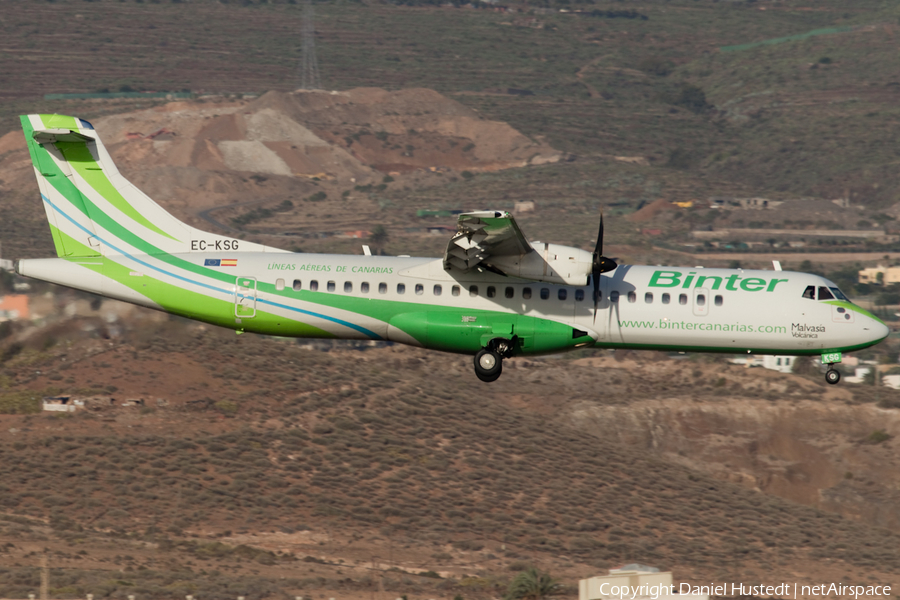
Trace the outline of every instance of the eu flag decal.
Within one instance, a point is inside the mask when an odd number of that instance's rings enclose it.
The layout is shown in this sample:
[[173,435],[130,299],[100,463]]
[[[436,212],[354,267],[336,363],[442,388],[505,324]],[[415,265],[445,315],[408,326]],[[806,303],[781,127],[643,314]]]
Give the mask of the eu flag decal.
[[205,261],[204,266],[213,266],[217,267],[220,266],[220,259],[214,259],[206,258]]

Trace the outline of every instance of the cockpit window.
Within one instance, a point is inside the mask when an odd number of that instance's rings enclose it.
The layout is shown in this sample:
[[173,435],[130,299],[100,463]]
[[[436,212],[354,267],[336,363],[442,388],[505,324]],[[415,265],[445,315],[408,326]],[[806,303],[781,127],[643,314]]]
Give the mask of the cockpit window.
[[849,299],[841,292],[839,288],[835,287],[830,287],[832,288],[829,288],[834,295],[838,300],[846,301],[849,302]]
[[829,300],[834,299],[834,296],[828,288],[824,286],[820,286],[818,289],[818,300]]
[[803,298],[816,300],[815,299],[815,286],[807,286],[802,295]]

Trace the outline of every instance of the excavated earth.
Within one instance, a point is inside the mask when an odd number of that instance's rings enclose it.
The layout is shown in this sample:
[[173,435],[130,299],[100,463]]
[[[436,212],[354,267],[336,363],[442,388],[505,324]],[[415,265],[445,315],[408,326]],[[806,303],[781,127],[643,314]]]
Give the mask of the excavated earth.
[[[371,87],[342,92],[300,91],[292,93],[270,92],[252,101],[203,100],[174,102],[150,109],[101,117],[93,123],[120,170],[136,185],[187,222],[207,228],[211,225],[196,216],[200,212],[225,206],[299,201],[320,192],[335,202],[319,203],[312,211],[328,203],[327,212],[336,221],[367,223],[360,214],[376,206],[363,194],[348,195],[359,186],[380,184],[387,174],[408,187],[437,182],[444,173],[489,171],[557,162],[562,154],[546,145],[534,142],[505,123],[483,119],[477,112],[426,88],[392,92]],[[0,138],[0,191],[9,209],[31,211],[34,204],[19,207],[36,185],[22,132],[14,131]],[[224,213],[223,224],[236,212]]]

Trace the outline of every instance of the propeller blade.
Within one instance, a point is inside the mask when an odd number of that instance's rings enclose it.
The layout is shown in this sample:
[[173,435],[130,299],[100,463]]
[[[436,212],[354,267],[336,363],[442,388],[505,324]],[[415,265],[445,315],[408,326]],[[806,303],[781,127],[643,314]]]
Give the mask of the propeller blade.
[[593,291],[594,307],[593,321],[596,322],[596,318],[600,296],[600,276],[602,273],[614,270],[617,266],[615,261],[603,256],[602,252],[604,232],[603,214],[601,211],[601,217],[599,227],[597,240],[592,257],[592,264],[591,275]]
[[593,254],[593,261],[596,266],[599,260],[602,255],[602,249],[604,233],[603,215],[601,211],[601,216],[598,233],[597,240]]

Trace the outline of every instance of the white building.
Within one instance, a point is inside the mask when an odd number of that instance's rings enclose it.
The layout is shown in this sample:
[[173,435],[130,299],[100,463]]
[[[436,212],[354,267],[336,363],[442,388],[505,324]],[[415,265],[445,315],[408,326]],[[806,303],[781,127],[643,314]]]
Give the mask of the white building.
[[785,373],[791,373],[795,361],[799,357],[791,356],[781,356],[765,355],[763,356],[751,355],[749,356],[742,356],[729,359],[732,364],[737,364],[749,367],[760,367]]
[[609,575],[593,577],[579,581],[579,600],[620,600],[624,598],[631,600],[709,600],[709,595],[673,594],[679,590],[673,584],[672,572],[661,572],[656,568],[635,563],[609,570]]
[[58,396],[56,397],[43,397],[42,406],[43,411],[54,412],[74,412],[78,409],[84,409],[84,400],[73,400],[68,396]]

